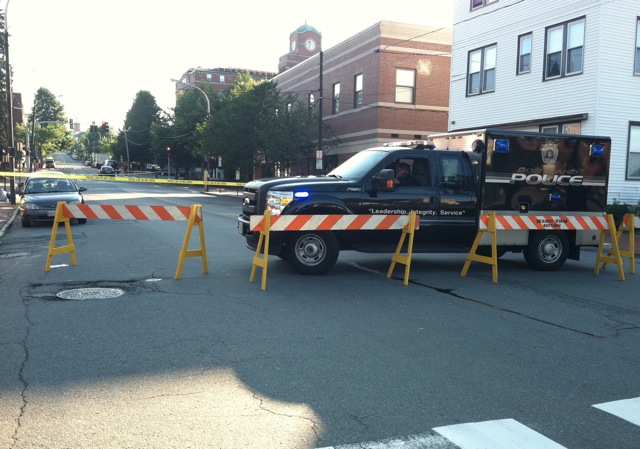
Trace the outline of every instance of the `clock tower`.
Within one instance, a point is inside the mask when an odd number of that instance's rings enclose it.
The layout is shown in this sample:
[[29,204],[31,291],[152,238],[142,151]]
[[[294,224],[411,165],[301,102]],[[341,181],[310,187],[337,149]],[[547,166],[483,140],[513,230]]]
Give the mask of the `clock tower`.
[[278,69],[280,73],[296,65],[321,51],[321,33],[311,26],[306,24],[298,28],[290,34],[289,43],[289,49],[288,53],[280,58]]

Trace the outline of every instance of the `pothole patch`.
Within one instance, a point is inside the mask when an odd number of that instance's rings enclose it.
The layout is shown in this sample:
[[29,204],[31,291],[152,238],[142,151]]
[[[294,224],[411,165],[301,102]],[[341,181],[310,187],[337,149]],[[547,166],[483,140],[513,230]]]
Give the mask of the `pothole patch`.
[[115,298],[125,294],[124,290],[116,288],[79,288],[77,289],[67,290],[57,293],[56,296],[61,299],[74,300],[103,299]]

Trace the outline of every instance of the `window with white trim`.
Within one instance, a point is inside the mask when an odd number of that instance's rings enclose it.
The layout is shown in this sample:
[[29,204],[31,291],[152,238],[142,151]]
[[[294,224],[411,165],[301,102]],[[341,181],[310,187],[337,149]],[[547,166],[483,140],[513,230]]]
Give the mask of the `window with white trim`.
[[488,5],[497,1],[498,0],[471,0],[471,10],[477,9]]
[[357,108],[363,105],[363,74],[356,74],[354,81],[354,108]]
[[636,75],[640,75],[640,18],[637,19],[636,34],[636,39],[635,60],[635,65],[634,74]]
[[333,85],[332,104],[332,114],[336,114],[340,112],[340,83],[336,83]]
[[413,104],[415,100],[415,70],[411,69],[396,69],[396,79],[395,98],[395,102],[402,103]]
[[629,130],[628,149],[627,172],[627,176],[629,179],[640,180],[640,122],[630,122]]
[[583,53],[584,47],[585,19],[580,19],[546,28],[545,61],[544,78],[545,80],[558,78],[582,73],[584,57]]
[[532,33],[519,36],[518,51],[517,74],[531,73],[532,42]]
[[467,95],[469,96],[495,91],[495,84],[497,52],[496,44],[479,49],[473,50],[469,52],[467,82]]

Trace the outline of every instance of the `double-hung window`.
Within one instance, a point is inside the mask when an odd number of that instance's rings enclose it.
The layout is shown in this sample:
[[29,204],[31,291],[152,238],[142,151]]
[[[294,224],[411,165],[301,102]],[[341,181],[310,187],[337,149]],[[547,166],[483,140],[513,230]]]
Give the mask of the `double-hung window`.
[[637,19],[636,34],[636,40],[635,59],[635,63],[634,74],[636,75],[640,75],[640,18]]
[[354,83],[354,108],[357,108],[363,105],[363,74],[359,74],[355,76]]
[[492,45],[486,47],[470,51],[468,59],[467,92],[468,96],[495,91],[495,86],[497,51],[496,45]]
[[333,85],[332,106],[332,114],[336,114],[340,112],[340,83],[336,83]]
[[531,73],[532,40],[532,33],[519,36],[518,51],[517,74]]
[[582,73],[584,57],[583,52],[584,48],[585,26],[585,18],[572,21],[557,25],[547,28],[546,33],[544,80],[547,80]]
[[415,70],[409,69],[396,69],[396,79],[395,102],[398,103],[402,103],[413,104],[415,100]]
[[490,4],[498,0],[471,0],[471,10],[472,10],[483,7]]
[[640,180],[640,122],[631,122],[629,129],[628,149],[627,172],[628,179]]

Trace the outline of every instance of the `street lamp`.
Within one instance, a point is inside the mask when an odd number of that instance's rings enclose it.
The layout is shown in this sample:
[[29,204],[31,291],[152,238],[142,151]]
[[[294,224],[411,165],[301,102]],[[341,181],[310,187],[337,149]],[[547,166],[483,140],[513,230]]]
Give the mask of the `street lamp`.
[[210,101],[206,93],[200,88],[195,85],[189,84],[182,81],[171,78],[170,80],[173,82],[178,83],[184,85],[188,87],[194,88],[201,92],[204,96],[206,100],[207,104],[207,117],[211,115],[210,106]]

